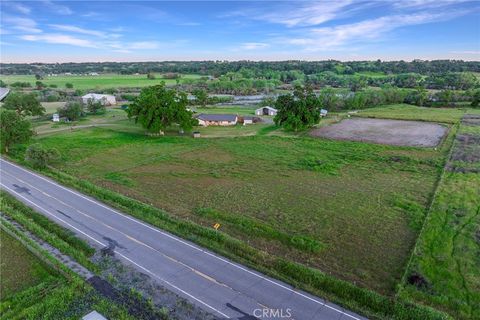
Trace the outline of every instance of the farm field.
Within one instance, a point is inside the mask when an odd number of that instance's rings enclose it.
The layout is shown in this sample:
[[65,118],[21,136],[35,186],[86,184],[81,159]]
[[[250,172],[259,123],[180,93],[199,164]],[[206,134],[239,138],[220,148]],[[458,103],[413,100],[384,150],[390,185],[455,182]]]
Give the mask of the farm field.
[[480,319],[480,270],[479,266],[480,248],[480,137],[480,115],[466,117],[461,123],[445,173],[434,200],[431,211],[427,219],[399,294],[406,299],[430,305],[448,312],[456,319]]
[[[155,74],[156,78],[151,80],[147,78],[147,74],[135,75],[107,74],[101,74],[97,76],[84,75],[73,75],[71,76],[61,75],[54,77],[46,77],[40,81],[48,85],[56,85],[60,88],[65,88],[65,84],[69,83],[73,84],[73,89],[100,89],[126,87],[141,87],[150,86],[164,82],[168,85],[177,83],[175,79],[163,79],[161,74]],[[36,80],[34,75],[2,75],[0,79],[9,84],[16,82],[29,82],[33,88],[37,80]],[[180,83],[184,79],[196,79],[202,77],[199,75],[187,74],[182,76]]]
[[[319,269],[330,274],[382,293],[393,294],[414,244],[444,156],[441,151],[326,140],[300,136],[296,138],[258,135],[245,137],[202,139],[167,136],[156,138],[146,137],[142,134],[99,127],[63,132],[37,138],[37,142],[59,149],[65,161],[56,168],[153,205],[175,216],[209,226],[218,221],[222,225],[221,230],[258,248]],[[220,134],[222,130],[248,130],[248,128],[215,128]]]
[[49,268],[48,268],[22,245],[20,242],[13,238],[4,231],[0,229],[0,273],[1,277],[0,286],[0,299],[4,299],[29,287],[35,286],[43,282],[51,280],[54,277]]
[[324,126],[319,129],[315,129],[311,131],[311,135],[332,139],[358,141],[394,145],[426,147],[434,147],[438,145],[448,131],[447,127],[439,124],[427,123],[415,121],[408,121],[400,120],[355,118],[353,119],[345,119],[339,123],[333,124],[329,126]]

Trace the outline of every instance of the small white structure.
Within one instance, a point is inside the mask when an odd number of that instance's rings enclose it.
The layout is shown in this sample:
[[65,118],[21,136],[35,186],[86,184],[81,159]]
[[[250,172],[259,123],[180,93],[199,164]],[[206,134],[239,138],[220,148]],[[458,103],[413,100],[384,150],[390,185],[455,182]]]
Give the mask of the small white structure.
[[93,93],[89,93],[81,97],[84,104],[88,104],[90,102],[99,102],[103,105],[107,106],[114,105],[116,104],[116,100],[115,96],[111,95],[99,94]]
[[105,317],[96,311],[95,310],[82,317],[82,320],[108,320]]
[[56,114],[53,114],[52,119],[53,122],[59,122],[60,120],[59,114],[58,113],[54,113]]
[[323,117],[327,116],[328,112],[326,109],[321,109],[320,112],[320,116]]
[[92,76],[98,76],[100,75],[96,72],[90,72],[89,75]]
[[11,89],[5,88],[0,88],[0,101],[1,101],[9,94],[10,90]]
[[196,117],[198,119],[199,125],[204,126],[229,126],[236,125],[239,118],[235,115],[227,114],[201,114]]
[[254,118],[250,116],[244,116],[243,119],[243,124],[245,125],[249,124],[253,124]]
[[277,114],[278,110],[269,106],[265,106],[258,109],[256,109],[255,114],[258,115],[263,115],[274,116]]

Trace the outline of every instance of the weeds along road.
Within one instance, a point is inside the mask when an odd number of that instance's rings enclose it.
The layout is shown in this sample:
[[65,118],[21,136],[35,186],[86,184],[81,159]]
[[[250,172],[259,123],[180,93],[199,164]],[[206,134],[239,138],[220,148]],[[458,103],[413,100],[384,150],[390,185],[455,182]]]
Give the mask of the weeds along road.
[[290,286],[217,255],[198,246],[147,224],[111,208],[94,199],[71,189],[66,188],[51,180],[2,159],[0,160],[1,188],[45,216],[68,229],[98,248],[110,247],[118,258],[156,280],[162,285],[207,311],[221,318],[258,319],[313,319],[332,320],[347,319],[352,320],[364,318],[340,307],[304,292],[296,290]]

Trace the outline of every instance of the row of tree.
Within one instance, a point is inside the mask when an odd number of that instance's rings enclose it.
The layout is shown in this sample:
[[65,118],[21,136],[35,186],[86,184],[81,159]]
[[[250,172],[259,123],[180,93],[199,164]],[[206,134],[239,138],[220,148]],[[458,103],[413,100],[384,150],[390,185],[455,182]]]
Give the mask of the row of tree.
[[380,72],[385,74],[416,73],[424,75],[432,73],[457,72],[480,72],[480,61],[446,60],[434,60],[430,61],[416,60],[410,62],[402,61],[355,61],[343,62],[334,60],[316,61],[298,61],[292,60],[290,61],[174,61],[150,62],[119,62],[63,63],[47,64],[43,63],[23,64],[0,64],[2,74],[34,74],[85,73],[95,72],[102,73],[106,72],[124,74],[132,74],[139,73],[146,74],[150,72],[170,73],[198,73],[218,77],[229,72],[237,72],[243,69],[250,69],[263,74],[267,71],[285,71],[298,70],[307,75],[328,71],[334,72],[338,74],[352,74],[360,72]]

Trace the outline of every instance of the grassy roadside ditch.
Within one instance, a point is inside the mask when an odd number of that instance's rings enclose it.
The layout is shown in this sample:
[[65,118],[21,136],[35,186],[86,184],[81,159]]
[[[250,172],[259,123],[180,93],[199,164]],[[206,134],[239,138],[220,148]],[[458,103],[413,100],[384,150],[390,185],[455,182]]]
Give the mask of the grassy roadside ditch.
[[247,265],[264,273],[334,302],[373,319],[449,319],[447,315],[430,308],[408,302],[398,297],[387,297],[366,289],[358,287],[348,282],[340,280],[314,269],[283,259],[253,248],[245,243],[215,230],[203,227],[188,221],[183,221],[169,216],[166,212],[106,189],[94,185],[88,182],[55,170],[45,169],[40,172],[65,185],[81,191],[120,210],[169,232],[196,243],[240,263]]

